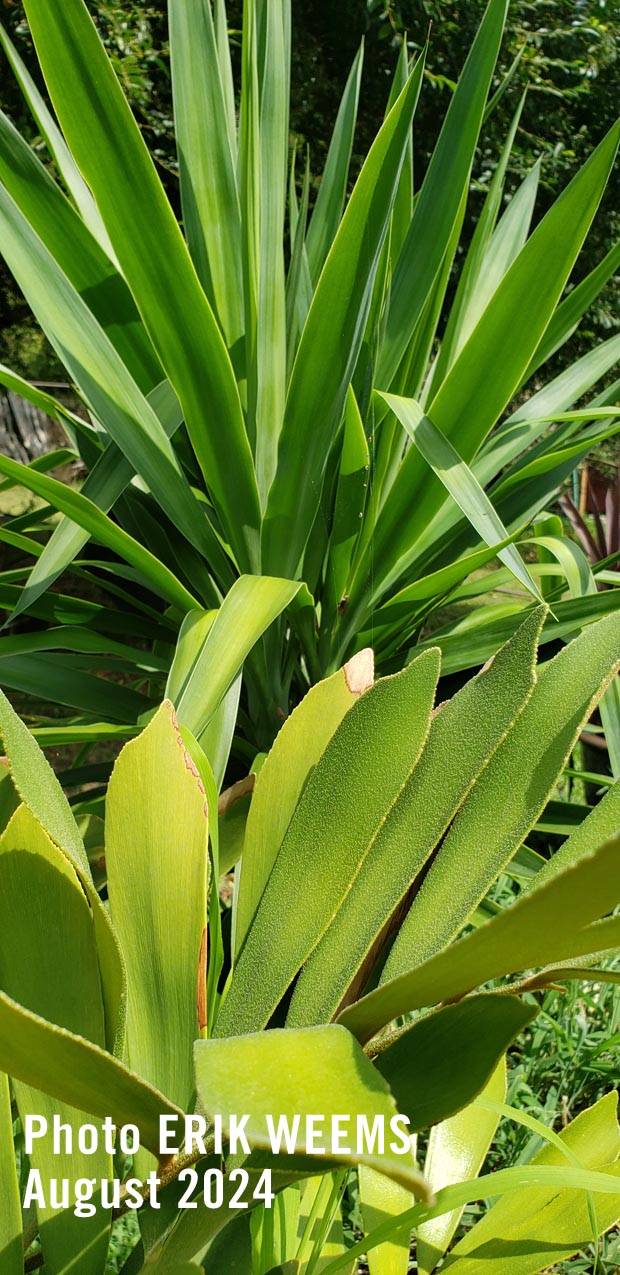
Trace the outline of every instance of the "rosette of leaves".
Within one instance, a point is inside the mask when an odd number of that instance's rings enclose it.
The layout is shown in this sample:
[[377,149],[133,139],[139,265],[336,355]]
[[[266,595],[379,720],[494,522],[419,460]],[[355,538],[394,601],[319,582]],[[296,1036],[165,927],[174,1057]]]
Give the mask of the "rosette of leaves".
[[[536,223],[537,165],[505,208],[503,183],[520,116],[516,113],[468,251],[459,243],[481,124],[502,89],[494,80],[507,0],[490,0],[423,179],[414,185],[415,110],[424,77],[424,54],[410,67],[403,45],[385,118],[350,194],[348,181],[361,79],[362,51],[351,69],[313,209],[308,171],[298,175],[289,153],[290,0],[248,0],[243,16],[240,95],[233,80],[224,0],[175,0],[168,14],[182,215],[180,227],[83,0],[24,5],[53,111],[33,83],[6,35],[1,41],[55,164],[52,172],[5,118],[0,118],[0,225],[4,257],[81,397],[85,411],[76,416],[5,368],[1,380],[63,421],[86,478],[79,492],[51,478],[58,453],[25,468],[0,458],[5,481],[28,487],[44,504],[0,530],[14,557],[0,582],[0,603],[12,617],[30,615],[37,627],[0,640],[1,683],[72,710],[85,738],[96,721],[131,726],[161,695],[186,615],[215,607],[240,574],[304,581],[312,600],[304,625],[280,619],[246,666],[245,734],[256,747],[268,747],[291,703],[371,641],[382,672],[401,667],[429,617],[475,572],[500,554],[503,587],[516,581],[517,597],[480,611],[477,633],[458,632],[459,668],[476,668],[484,644],[497,650],[496,621],[514,631],[530,595],[538,596],[548,563],[528,565],[516,540],[590,448],[617,430],[614,385],[578,409],[619,359],[620,337],[609,338],[550,381],[544,365],[569,336],[619,263],[617,244],[573,290],[565,293],[615,160],[619,129],[614,126],[542,219]],[[555,610],[546,625],[559,636],[617,606],[617,589],[566,600],[566,581],[555,571]],[[61,597],[49,587],[68,571],[71,585]],[[109,675],[120,673],[124,687],[111,692]],[[449,616],[441,647],[456,628]]]
[[[36,1220],[21,1217],[12,1118],[58,1113],[75,1130],[87,1115],[139,1126],[142,1147],[131,1170],[143,1179],[157,1165],[160,1117],[201,1110],[208,1119],[248,1113],[250,1182],[269,1166],[276,1196],[272,1210],[256,1207],[249,1221],[223,1208],[177,1209],[184,1157],[161,1157],[161,1208],[139,1210],[141,1235],[125,1269],[172,1273],[204,1259],[205,1270],[262,1272],[290,1262],[290,1270],[350,1270],[358,1250],[345,1250],[338,1218],[344,1181],[357,1170],[367,1237],[362,1242],[377,1274],[406,1268],[411,1228],[417,1233],[422,1269],[431,1269],[450,1243],[465,1202],[500,1197],[449,1259],[468,1272],[479,1248],[503,1271],[536,1271],[605,1230],[620,1213],[619,1136],[612,1098],[580,1117],[530,1165],[476,1179],[503,1108],[505,1050],[537,1012],[532,990],[569,979],[615,978],[596,962],[620,947],[619,785],[615,785],[548,862],[524,845],[583,726],[620,663],[620,618],[613,614],[589,626],[546,665],[536,661],[545,608],[537,609],[480,673],[444,703],[434,704],[442,653],[430,648],[395,675],[374,681],[372,653],[365,650],[311,690],[281,730],[256,776],[220,798],[205,752],[168,700],[118,756],[108,790],[104,826],[84,809],[77,822],[37,743],[2,695],[0,724],[9,770],[1,785],[4,829],[0,841],[1,1244],[3,1275],[22,1275],[24,1254],[37,1234],[42,1247],[27,1255],[28,1270],[44,1261],[46,1272],[103,1271],[113,1217],[100,1208],[93,1219],[75,1219],[71,1210],[41,1209]],[[392,1115],[407,1115],[412,1133],[432,1128],[425,1177],[412,1159],[383,1152],[345,1154],[329,1141],[327,1154],[273,1155],[266,1141],[265,1116],[317,1114],[339,1114]],[[106,1156],[54,1156],[40,1139],[30,1160],[42,1177],[104,1178],[114,1172]],[[530,867],[530,884],[503,910],[488,895],[500,872],[522,880],[521,863]],[[234,867],[233,908],[220,904],[218,881]],[[225,1153],[197,1161],[196,1171],[239,1163]],[[96,889],[88,846],[101,884]]]

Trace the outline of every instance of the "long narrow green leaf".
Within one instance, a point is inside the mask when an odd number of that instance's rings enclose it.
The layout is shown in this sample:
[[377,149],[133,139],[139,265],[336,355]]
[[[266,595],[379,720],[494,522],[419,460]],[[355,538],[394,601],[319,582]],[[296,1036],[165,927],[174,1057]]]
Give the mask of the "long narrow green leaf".
[[50,176],[48,172],[5,115],[0,112],[0,180],[28,222],[92,312],[143,391],[147,391],[162,378],[159,364],[142,324],[134,301],[124,280]]
[[[424,459],[441,481],[486,544],[490,546],[508,538],[508,533],[476,477],[444,434],[413,400],[386,394],[382,396],[397,416],[409,436]],[[511,544],[498,551],[498,556],[538,602],[542,600],[541,595],[517,549]]]
[[169,685],[176,685],[175,701],[180,722],[199,738],[227,692],[237,677],[249,652],[268,627],[293,600],[303,586],[296,582],[268,577],[244,576],[237,580],[226,597],[191,666],[180,683],[178,667],[173,661]]
[[[142,136],[132,116],[83,0],[70,0],[51,9],[44,0],[27,0],[26,12],[52,101],[74,156],[94,195],[123,271],[164,368],[179,397],[198,460],[241,567],[257,566],[258,501],[250,452],[234,375],[222,336],[200,284]],[[221,448],[221,431],[226,435],[226,449]]]
[[[538,681],[522,713],[479,778],[478,783],[456,817],[414,901],[388,959],[383,976],[385,981],[424,961],[446,944],[466,921],[540,815],[586,721],[590,717],[605,688],[620,665],[620,617],[614,615],[588,628],[539,671]],[[462,881],[457,900],[452,886],[455,879]],[[511,784],[509,775],[519,775]]]
[[375,276],[388,225],[408,135],[421,84],[422,63],[419,59],[408,83],[378,135],[357,182],[320,279],[302,335],[290,383],[278,456],[278,469],[270,493],[263,531],[264,568],[291,576],[295,575],[316,514],[316,491],[320,489],[329,449],[344,409],[346,395],[360,349],[371,300]]
[[[264,1026],[289,985],[333,919],[370,851],[387,812],[397,802],[403,783],[415,768],[427,735],[439,668],[437,658],[430,652],[427,659],[413,663],[403,673],[375,684],[347,712],[312,772],[288,828],[240,954],[217,1023],[217,1035],[235,1035]],[[274,932],[273,915],[295,920]],[[255,976],[259,966],[264,971],[259,982]],[[377,737],[384,741],[380,753],[377,748]]]
[[500,45],[507,9],[506,0],[491,0],[454,94],[415,207],[413,218],[393,276],[386,333],[377,375],[379,388],[389,389],[409,344],[445,255],[468,183],[485,104]]
[[417,1008],[459,998],[480,985],[506,974],[594,952],[595,948],[605,951],[618,942],[620,927],[617,919],[589,925],[614,907],[620,896],[620,861],[616,839],[607,843],[546,883],[526,894],[497,917],[411,971],[384,984],[341,1013],[339,1020],[363,1042],[368,1041],[388,1022]]
[[0,471],[45,499],[103,544],[115,551],[144,575],[158,594],[180,609],[182,613],[198,607],[197,601],[172,574],[166,566],[159,561],[145,548],[114,523],[95,505],[79,492],[47,476],[39,474],[7,457],[0,456]]
[[312,282],[316,284],[337,231],[344,205],[357,116],[364,50],[362,45],[358,51],[352,65],[340,104],[306,241],[307,253]]
[[[548,324],[594,216],[615,159],[620,125],[614,126],[537,227],[505,277],[450,372],[426,410],[436,426],[458,447],[459,455],[468,465],[515,391]],[[416,541],[444,501],[440,480],[430,479],[415,451],[408,452],[377,523],[372,550],[376,590],[398,562],[402,570],[412,558]],[[360,564],[357,591],[368,594],[368,561]],[[527,313],[527,322],[517,321]]]
[[56,164],[59,172],[83,221],[111,260],[115,260],[113,248],[93,197],[46,103],[4,28],[0,24],[0,42],[18,82],[26,102]]
[[220,62],[210,0],[199,0],[198,4],[183,0],[169,3],[169,26],[174,109],[184,227],[192,257],[205,291],[210,300],[229,347],[242,336],[244,323],[241,260],[241,223],[235,161],[228,129],[228,105],[223,88]]

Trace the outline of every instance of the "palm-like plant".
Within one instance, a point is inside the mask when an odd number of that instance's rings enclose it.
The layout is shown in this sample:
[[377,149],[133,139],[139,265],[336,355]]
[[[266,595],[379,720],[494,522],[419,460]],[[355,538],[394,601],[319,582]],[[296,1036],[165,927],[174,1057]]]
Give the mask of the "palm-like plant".
[[[77,712],[73,738],[101,719],[131,726],[161,691],[184,617],[190,616],[196,657],[200,615],[215,609],[241,573],[305,583],[292,612],[277,622],[247,664],[246,735],[268,745],[290,700],[371,640],[383,668],[401,666],[429,616],[468,576],[498,554],[520,591],[514,612],[538,594],[537,568],[528,569],[515,540],[593,444],[616,430],[613,387],[576,414],[571,411],[619,359],[620,338],[609,339],[547,385],[541,369],[572,331],[620,260],[617,245],[590,276],[562,298],[615,159],[619,129],[613,129],[531,234],[539,169],[535,167],[502,213],[504,183],[519,112],[499,161],[451,303],[447,302],[481,122],[487,109],[507,8],[506,0],[491,0],[449,108],[432,160],[418,190],[413,183],[412,124],[424,74],[424,55],[411,68],[403,46],[384,123],[347,198],[363,53],[356,58],[342,101],[316,203],[310,216],[308,169],[299,191],[288,145],[290,0],[249,0],[245,6],[240,103],[236,106],[224,1],[170,4],[170,37],[183,225],[179,226],[82,0],[51,7],[39,0],[24,3],[56,118],[50,113],[5,35],[2,42],[55,162],[54,177],[4,118],[0,122],[0,217],[5,258],[86,405],[82,420],[3,369],[1,379],[61,419],[88,474],[80,492],[68,490],[43,471],[0,461],[7,482],[26,484],[45,508],[5,526],[0,535],[35,566],[5,573],[0,601],[15,616],[27,611],[45,626],[0,645],[0,679],[6,686],[53,698]],[[618,604],[616,590],[583,600],[563,620],[562,600],[548,623],[559,636]],[[107,590],[112,606],[58,597],[49,586],[65,571]],[[478,663],[480,643],[459,638],[461,669]],[[121,670],[126,684],[112,689],[95,674]],[[253,641],[263,634],[264,622],[245,617]]]

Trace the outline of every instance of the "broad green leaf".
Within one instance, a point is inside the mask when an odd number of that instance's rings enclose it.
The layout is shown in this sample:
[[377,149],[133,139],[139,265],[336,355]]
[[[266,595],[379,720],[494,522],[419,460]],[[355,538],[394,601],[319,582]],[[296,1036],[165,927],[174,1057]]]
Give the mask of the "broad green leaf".
[[126,988],[122,954],[107,912],[94,887],[89,862],[77,824],[59,782],[36,741],[13,709],[4,693],[0,690],[0,731],[13,782],[21,799],[41,828],[62,851],[74,866],[81,880],[91,906],[96,934],[106,1023],[106,1040],[108,1048],[117,1052],[123,1041]]
[[[26,14],[54,107],[74,157],[94,196],[122,269],[166,373],[179,397],[195,452],[242,569],[257,565],[258,498],[239,396],[227,350],[144,141],[120,88],[83,0],[70,0],[53,10],[42,0],[28,0]],[[222,429],[227,437],[226,449],[220,447]]]
[[242,576],[235,583],[224,600],[192,664],[181,681],[174,661],[170,677],[175,679],[175,702],[180,722],[199,738],[242,668],[247,655],[272,622],[289,606],[304,586],[292,581],[268,577]]
[[[293,1026],[332,1017],[364,964],[364,960],[417,875],[441,840],[471,787],[529,697],[533,686],[537,638],[544,613],[538,608],[493,662],[433,715],[427,742],[415,770],[379,829],[371,852],[350,888],[337,916],[303,968],[294,992],[288,1020]],[[383,749],[382,727],[379,722],[374,747]]]
[[191,4],[183,0],[169,5],[171,62],[175,121],[184,227],[192,257],[204,289],[218,318],[229,347],[243,334],[243,298],[241,264],[241,223],[235,164],[227,122],[228,105],[224,94],[211,4],[206,0]]
[[171,704],[166,701],[140,736],[126,745],[114,766],[106,802],[106,862],[111,915],[125,955],[128,984],[127,1051],[129,1066],[183,1110],[189,1110],[194,1088],[191,1054],[193,1041],[206,1028],[206,937],[208,873],[208,825],[205,793],[193,763],[182,742]]
[[309,775],[320,760],[337,727],[356,701],[373,683],[373,654],[367,650],[354,657],[345,667],[312,688],[283,725],[262,768],[253,794],[246,827],[241,868],[236,884],[235,951],[240,951],[291,819]]
[[507,10],[506,0],[491,0],[454,93],[421,190],[416,201],[413,218],[393,276],[387,325],[378,371],[378,385],[385,390],[390,388],[422,314],[434,282],[440,270],[468,184],[486,99],[500,46]]
[[364,53],[363,44],[358,51],[352,65],[339,108],[306,240],[307,255],[312,281],[315,286],[339,226],[344,205],[357,116]]
[[[454,1116],[431,1129],[424,1167],[424,1171],[435,1191],[476,1176],[482,1167],[498,1125],[499,1117],[494,1113],[470,1104]],[[459,1223],[463,1212],[459,1209],[421,1225],[416,1232],[416,1256],[420,1275],[430,1275],[447,1249]],[[483,1095],[499,1102],[504,1101],[506,1093],[506,1064],[503,1058],[482,1091]]]
[[[295,1151],[309,1161],[316,1157],[305,1129],[305,1117],[320,1112],[322,1117],[320,1143],[326,1150],[320,1163],[366,1164],[398,1182],[422,1199],[429,1199],[424,1178],[405,1157],[390,1152],[388,1136],[383,1153],[339,1151],[330,1125],[333,1114],[350,1115],[349,1130],[354,1131],[358,1114],[370,1121],[376,1115],[383,1116],[387,1125],[398,1109],[384,1081],[349,1033],[335,1025],[298,1031],[276,1030],[248,1036],[197,1042],[195,1046],[196,1083],[201,1103],[208,1114],[221,1113],[225,1132],[230,1128],[230,1117],[242,1111],[250,1117],[246,1127],[248,1142],[255,1148],[272,1150],[266,1116],[273,1116],[276,1126],[281,1115],[292,1121],[296,1115],[300,1117]],[[351,1131],[345,1145],[355,1148],[355,1142]]]
[[[340,723],[312,771],[287,830],[241,952],[217,1024],[218,1035],[235,1035],[264,1026],[302,965],[306,961],[337,912],[373,845],[378,831],[417,762],[427,736],[439,668],[438,659],[431,652],[426,660],[414,662],[402,673],[379,682],[362,694]],[[274,933],[273,916],[281,917],[281,924]],[[265,971],[257,982],[256,968]]]
[[[459,1275],[474,1275],[482,1260],[491,1275],[531,1275],[557,1262],[563,1262],[591,1241],[590,1219],[585,1193],[531,1188],[521,1192],[517,1198],[509,1196],[499,1200],[456,1246],[447,1260],[445,1268]],[[606,1169],[618,1174],[617,1158],[620,1151],[620,1137],[616,1116],[617,1094],[612,1093],[578,1116],[559,1136],[585,1169]],[[600,1234],[608,1229],[620,1214],[620,1182],[617,1197],[597,1197],[596,1208]],[[555,1145],[548,1145],[533,1158],[532,1167],[559,1165],[563,1163],[562,1153]]]
[[594,924],[598,917],[606,916],[620,897],[620,867],[617,839],[608,842],[537,889],[533,889],[495,918],[409,972],[394,978],[343,1011],[339,1018],[364,1044],[382,1027],[401,1015],[426,1006],[461,997],[482,984],[506,974],[611,948],[619,942],[620,926],[615,918]]
[[50,1095],[55,1101],[50,1111],[63,1104],[101,1119],[111,1117],[118,1126],[133,1123],[138,1126],[142,1145],[158,1156],[160,1141],[159,1116],[180,1116],[179,1108],[113,1056],[83,1037],[58,1026],[31,1012],[2,992],[0,996],[0,1056],[8,1071],[26,1086]]
[[421,1019],[398,1034],[392,1043],[383,1041],[374,1062],[394,1094],[399,1110],[409,1117],[412,1132],[421,1131],[448,1119],[464,1108],[482,1091],[510,1044],[538,1013],[538,1007],[524,1004],[519,998],[500,994],[468,997],[454,1005],[448,1005]]
[[[74,868],[46,834],[27,807],[19,807],[0,840],[0,980],[4,995],[35,1015],[44,1015],[53,1023],[102,1047],[105,1042],[104,1012],[92,914]],[[99,1208],[94,1218],[77,1219],[70,1210],[64,1211],[49,1205],[38,1209],[41,1242],[50,1275],[58,1275],[88,1247],[95,1271],[103,1265],[109,1234],[109,1221]],[[51,1179],[66,1177],[72,1183],[84,1176],[108,1177],[112,1166],[103,1148],[89,1156],[74,1146],[71,1155],[64,1147],[55,1155],[50,1138],[38,1139],[30,1156],[30,1167],[40,1172],[46,1192]],[[83,1117],[69,1105],[57,1103],[13,1074],[13,1087],[22,1125],[28,1113],[45,1117],[50,1128],[54,1114],[71,1127],[75,1139]],[[11,1072],[11,1060],[2,1050],[1,1067]]]
[[115,551],[144,575],[155,592],[180,609],[182,614],[198,606],[197,601],[174,576],[167,566],[161,562],[147,549],[115,523],[84,495],[68,486],[18,463],[5,456],[0,456],[0,471],[47,500],[101,543]]
[[[527,705],[488,764],[453,823],[418,892],[382,973],[384,981],[399,975],[440,950],[458,932],[539,817],[583,727],[593,711],[606,685],[620,666],[620,617],[612,616],[588,628],[539,671],[537,683]],[[455,878],[462,883],[456,899],[453,886]]]
[[278,455],[278,467],[270,493],[263,529],[263,565],[266,570],[295,575],[316,514],[316,491],[320,490],[330,446],[343,413],[348,389],[361,346],[375,278],[388,225],[412,118],[420,88],[423,63],[420,58],[409,81],[382,127],[360,174],[318,283],[299,346],[289,387]]
[[0,1260],[2,1264],[3,1275],[23,1275],[23,1249],[21,1204],[14,1149],[12,1110],[8,1076],[0,1072],[0,1188],[3,1204],[2,1214],[0,1216]]
[[[432,469],[485,543],[490,547],[508,538],[508,533],[474,474],[445,436],[414,400],[403,399],[393,395],[381,395],[396,415],[423,458]],[[509,568],[515,577],[539,601],[543,600],[516,547],[509,545],[498,552],[498,556]]]

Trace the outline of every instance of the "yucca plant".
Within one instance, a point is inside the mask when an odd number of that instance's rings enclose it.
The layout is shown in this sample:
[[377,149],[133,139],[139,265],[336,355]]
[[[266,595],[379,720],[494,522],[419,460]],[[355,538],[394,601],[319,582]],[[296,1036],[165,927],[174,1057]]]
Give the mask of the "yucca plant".
[[[519,119],[518,110],[467,253],[458,250],[480,125],[502,89],[493,80],[507,9],[506,0],[491,0],[461,76],[423,182],[414,189],[412,126],[424,74],[424,54],[411,66],[403,43],[385,120],[349,196],[349,172],[362,67],[360,50],[345,90],[315,204],[310,213],[310,170],[289,154],[290,0],[248,0],[244,12],[241,87],[237,102],[223,0],[176,0],[170,6],[170,37],[182,220],[180,228],[82,0],[24,2],[55,119],[5,34],[1,39],[54,163],[46,167],[3,116],[0,120],[0,215],[4,256],[87,408],[84,420],[2,368],[2,381],[61,420],[88,474],[81,490],[69,490],[46,474],[67,452],[23,469],[0,457],[5,481],[25,485],[45,503],[33,513],[6,522],[0,535],[22,557],[1,581],[0,603],[14,617],[26,611],[42,625],[1,641],[0,681],[76,711],[71,737],[85,739],[98,720],[131,726],[161,695],[183,617],[216,607],[240,573],[305,582],[295,613],[279,620],[246,665],[245,736],[267,747],[292,701],[371,640],[383,669],[401,667],[428,618],[467,577],[498,554],[519,591],[513,612],[538,593],[542,568],[528,568],[515,541],[593,444],[616,430],[615,385],[573,412],[619,359],[620,337],[611,338],[546,384],[544,368],[619,265],[619,244],[572,290],[563,296],[615,159],[619,131],[615,127],[530,234],[539,174],[536,165],[504,210],[504,183]],[[560,637],[617,605],[616,590],[566,603],[561,586],[547,635]],[[459,635],[459,668],[476,667],[479,646]],[[73,575],[69,596],[48,590],[69,569]],[[101,673],[123,673],[123,687],[112,687]],[[457,262],[459,279],[454,300],[447,288]],[[107,600],[92,603],[93,580]],[[489,623],[506,617],[490,608]]]
[[[42,752],[5,697],[0,696],[0,728],[9,764],[0,843],[0,1163],[2,1275],[21,1275],[44,1262],[46,1274],[103,1272],[113,1216],[101,1183],[126,1178],[114,1217],[137,1204],[153,1171],[162,1180],[157,1209],[147,1197],[137,1211],[141,1229],[125,1271],[184,1272],[194,1269],[260,1275],[289,1261],[291,1272],[351,1270],[358,1253],[370,1251],[374,1275],[407,1270],[410,1230],[416,1229],[419,1269],[430,1271],[450,1245],[466,1202],[504,1196],[457,1245],[449,1261],[459,1275],[475,1271],[478,1251],[496,1272],[537,1271],[606,1230],[620,1214],[618,1130],[613,1094],[558,1136],[541,1126],[549,1145],[533,1164],[476,1179],[505,1105],[504,1051],[538,1011],[529,992],[570,979],[618,979],[595,962],[620,948],[619,784],[547,862],[524,845],[584,724],[620,663],[620,617],[606,616],[537,671],[536,651],[546,611],[539,607],[488,665],[449,701],[433,708],[441,652],[424,651],[400,673],[374,682],[372,654],[366,650],[312,689],[283,726],[255,781],[220,798],[206,756],[168,700],[119,755],[109,787],[104,826],[84,809],[75,818]],[[406,1115],[412,1133],[432,1128],[424,1177],[411,1155],[332,1143],[331,1116],[391,1117]],[[140,1143],[130,1168],[117,1145],[87,1153],[77,1138],[85,1115],[139,1128]],[[273,1155],[265,1120],[318,1115],[327,1122],[323,1155],[300,1133],[295,1155]],[[12,1123],[34,1116],[73,1132],[73,1149],[37,1135],[19,1159],[30,1208],[22,1219]],[[204,1144],[186,1156],[162,1145],[159,1119],[185,1113],[204,1116]],[[346,1250],[337,1218],[345,1182],[357,1168],[367,1237]],[[502,871],[530,882],[504,911],[487,896]],[[227,1149],[236,1116],[246,1116],[250,1154]],[[219,904],[219,875],[236,863],[232,910]],[[244,1218],[228,1207],[240,1181],[243,1169]],[[65,1180],[67,1197],[52,1202],[50,1179]],[[203,1197],[203,1177],[224,1192]],[[217,1118],[227,1138],[217,1147]]]

